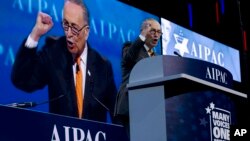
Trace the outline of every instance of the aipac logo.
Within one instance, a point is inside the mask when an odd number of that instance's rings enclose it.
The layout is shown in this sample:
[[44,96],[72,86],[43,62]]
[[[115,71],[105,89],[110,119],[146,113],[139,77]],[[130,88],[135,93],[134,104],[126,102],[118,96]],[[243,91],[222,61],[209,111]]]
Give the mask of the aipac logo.
[[206,109],[205,107],[206,113],[207,115],[208,113],[210,125],[210,137],[211,141],[229,141],[230,139],[230,129],[231,119],[231,115],[230,111],[216,107],[214,103],[212,101],[209,106]]
[[179,36],[178,34],[174,34],[175,41],[176,43],[174,47],[175,49],[179,50],[181,56],[184,56],[184,52],[185,53],[189,54],[189,51],[187,46],[188,42],[188,39],[183,37],[183,34],[181,30],[180,31]]
[[[185,53],[186,54],[191,56],[194,58],[206,61],[219,65],[223,67],[225,66],[224,58],[224,54],[223,52],[214,50],[213,48],[202,44],[207,41],[202,41],[202,39],[197,40],[199,39],[189,41],[189,38],[185,38],[182,29],[181,31],[180,29],[178,34],[174,33],[173,35],[175,40],[175,43],[174,48],[179,51],[179,55],[183,57]],[[200,42],[202,43],[199,43]]]

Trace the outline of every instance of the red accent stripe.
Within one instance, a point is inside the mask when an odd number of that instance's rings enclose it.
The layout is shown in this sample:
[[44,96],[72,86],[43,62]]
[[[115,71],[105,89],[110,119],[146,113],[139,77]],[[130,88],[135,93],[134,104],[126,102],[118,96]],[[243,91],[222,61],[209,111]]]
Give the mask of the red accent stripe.
[[217,0],[215,4],[216,16],[216,23],[219,24],[220,23],[219,10],[219,5]]
[[242,32],[243,36],[243,47],[244,51],[247,51],[247,32],[243,30],[243,34]]

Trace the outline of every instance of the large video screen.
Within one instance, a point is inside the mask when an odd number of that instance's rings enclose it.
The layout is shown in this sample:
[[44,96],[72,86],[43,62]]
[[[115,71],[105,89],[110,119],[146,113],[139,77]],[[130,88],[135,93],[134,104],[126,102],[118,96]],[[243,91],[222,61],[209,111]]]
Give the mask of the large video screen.
[[[30,33],[34,25],[38,11],[42,11],[52,16],[54,25],[51,31],[39,41],[39,48],[43,45],[46,36],[49,35],[60,36],[64,34],[61,24],[62,16],[63,0],[38,0],[34,1],[30,0],[6,0],[1,3],[0,7],[1,11],[0,16],[1,21],[0,24],[0,94],[0,104],[4,105],[16,102],[26,102],[31,101],[39,103],[42,102],[47,101],[48,97],[47,88],[28,94],[14,87],[11,82],[10,77],[12,66],[15,60],[15,55],[22,42]],[[120,65],[121,59],[121,52],[122,44],[126,41],[132,41],[139,36],[141,22],[147,18],[154,18],[160,21],[159,17],[125,4],[116,0],[84,0],[90,12],[91,20],[89,42],[92,48],[96,49],[102,55],[110,60],[113,68],[115,81],[118,89],[121,82],[121,69]],[[48,111],[48,104],[40,105],[34,108],[34,110]],[[160,54],[161,52],[160,43],[156,50]]]
[[213,63],[223,67],[230,71],[233,77],[233,80],[240,82],[241,82],[240,58],[240,55],[238,50],[228,46],[197,33],[187,29],[172,22],[164,18],[161,18],[161,24],[163,33],[162,38],[162,54],[165,55],[176,55],[184,57],[192,58],[201,60]]

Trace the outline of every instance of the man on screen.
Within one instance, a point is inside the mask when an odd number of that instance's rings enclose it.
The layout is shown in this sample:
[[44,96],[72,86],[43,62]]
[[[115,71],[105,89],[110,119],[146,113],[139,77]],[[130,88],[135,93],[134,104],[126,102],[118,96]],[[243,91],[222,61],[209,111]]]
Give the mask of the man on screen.
[[167,55],[168,45],[169,45],[171,32],[172,29],[170,21],[169,21],[165,19],[161,18],[161,27],[163,31],[164,34],[162,36],[162,53],[163,55]]
[[18,88],[28,92],[32,92],[48,85],[49,97],[51,99],[57,99],[50,102],[49,105],[49,111],[53,113],[87,119],[105,122],[107,121],[106,116],[107,112],[113,113],[116,93],[117,92],[113,77],[112,67],[109,61],[104,58],[97,52],[91,48],[87,41],[90,32],[88,11],[86,5],[80,0],[66,0],[64,4],[62,26],[66,35],[55,40],[48,40],[41,50],[37,52],[37,45],[40,37],[47,33],[53,26],[53,22],[50,16],[39,11],[35,25],[32,31],[28,37],[23,43],[20,49],[17,53],[11,76],[13,84]]
[[[149,19],[144,20],[141,26],[141,31],[139,37],[128,47],[126,52],[122,59],[122,64],[121,62],[122,70],[122,83],[119,90],[115,109],[115,116],[118,122],[120,122],[128,129],[129,129],[128,124],[129,126],[129,116],[128,97],[128,92],[127,87],[126,87],[128,83],[131,70],[132,70],[136,63],[143,59],[147,57],[152,57],[156,55],[153,50],[155,46],[157,46],[159,40],[162,34],[161,27],[158,21],[154,20],[156,19],[149,18]],[[127,130],[127,131],[129,135],[129,130]]]

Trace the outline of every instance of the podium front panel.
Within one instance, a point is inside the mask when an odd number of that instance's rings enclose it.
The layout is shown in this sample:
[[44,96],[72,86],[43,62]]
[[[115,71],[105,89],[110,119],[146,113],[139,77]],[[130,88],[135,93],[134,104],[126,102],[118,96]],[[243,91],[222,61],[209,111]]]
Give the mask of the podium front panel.
[[88,120],[79,119],[75,118],[40,112],[24,109],[15,108],[3,106],[0,106],[1,119],[0,120],[0,141],[49,141],[47,140],[55,141],[74,141],[79,140],[87,141],[85,140],[92,141],[126,141],[128,140],[125,133],[125,129],[119,125],[110,124]]
[[176,96],[171,97],[165,100],[166,108],[165,107],[166,118],[167,136],[167,140],[181,141],[187,139],[191,140],[208,141],[213,141],[217,140],[230,141],[230,126],[237,124],[236,113],[236,107],[234,101],[228,96],[222,93],[214,91],[197,91],[193,92],[186,93]]

